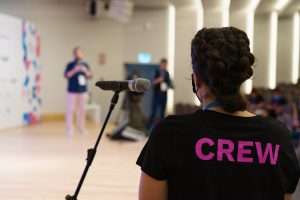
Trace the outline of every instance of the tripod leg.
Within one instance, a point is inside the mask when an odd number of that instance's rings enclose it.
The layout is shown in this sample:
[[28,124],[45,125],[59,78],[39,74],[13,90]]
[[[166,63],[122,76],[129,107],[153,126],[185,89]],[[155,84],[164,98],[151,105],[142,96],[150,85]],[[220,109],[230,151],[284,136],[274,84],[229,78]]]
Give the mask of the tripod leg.
[[78,200],[72,196],[68,195],[65,197],[65,200]]

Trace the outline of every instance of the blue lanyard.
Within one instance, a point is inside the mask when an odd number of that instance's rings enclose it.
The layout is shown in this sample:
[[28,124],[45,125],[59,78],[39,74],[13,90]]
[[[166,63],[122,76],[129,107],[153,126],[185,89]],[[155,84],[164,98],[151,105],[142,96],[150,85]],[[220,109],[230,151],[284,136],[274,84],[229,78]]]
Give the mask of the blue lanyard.
[[217,101],[216,101],[212,103],[211,103],[204,107],[204,110],[207,110],[213,107],[216,107],[221,105],[221,103]]

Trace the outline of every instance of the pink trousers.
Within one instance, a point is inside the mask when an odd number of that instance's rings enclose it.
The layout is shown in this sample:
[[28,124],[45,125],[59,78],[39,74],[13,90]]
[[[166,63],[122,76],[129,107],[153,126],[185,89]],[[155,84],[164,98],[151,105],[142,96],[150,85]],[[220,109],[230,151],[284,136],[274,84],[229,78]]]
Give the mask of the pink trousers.
[[66,126],[68,133],[71,133],[73,130],[73,115],[75,109],[76,111],[76,127],[80,130],[84,130],[85,128],[86,111],[87,97],[88,96],[87,93],[74,93],[68,92],[67,95],[67,100],[66,119]]

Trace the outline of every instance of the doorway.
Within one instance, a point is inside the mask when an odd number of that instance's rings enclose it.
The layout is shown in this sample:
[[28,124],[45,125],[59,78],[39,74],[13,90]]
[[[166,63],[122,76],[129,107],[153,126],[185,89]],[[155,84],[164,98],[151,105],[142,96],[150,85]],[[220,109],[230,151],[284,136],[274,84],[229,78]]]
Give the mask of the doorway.
[[[138,64],[125,63],[125,65],[126,77],[130,76],[133,72],[133,71],[137,71],[140,75],[140,78],[144,78],[150,80],[152,83],[152,81],[154,78],[155,71],[159,68],[159,65],[155,64],[146,64],[136,63]],[[144,115],[148,118],[150,114],[153,94],[152,85],[151,88],[149,91],[145,92],[140,105],[141,105],[141,108]]]

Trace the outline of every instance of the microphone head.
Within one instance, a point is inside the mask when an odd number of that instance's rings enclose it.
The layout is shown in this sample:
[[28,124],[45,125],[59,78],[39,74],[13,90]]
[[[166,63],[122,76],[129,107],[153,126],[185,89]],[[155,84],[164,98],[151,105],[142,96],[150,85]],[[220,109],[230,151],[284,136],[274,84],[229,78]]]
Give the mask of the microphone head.
[[149,80],[141,78],[138,78],[138,79],[122,81],[97,81],[95,85],[103,90],[109,90],[122,92],[121,91],[145,92],[150,89],[151,85],[151,83]]
[[132,83],[133,89],[134,91],[139,92],[144,92],[149,90],[151,86],[151,82],[148,79],[138,78],[134,80],[133,81],[133,85]]

